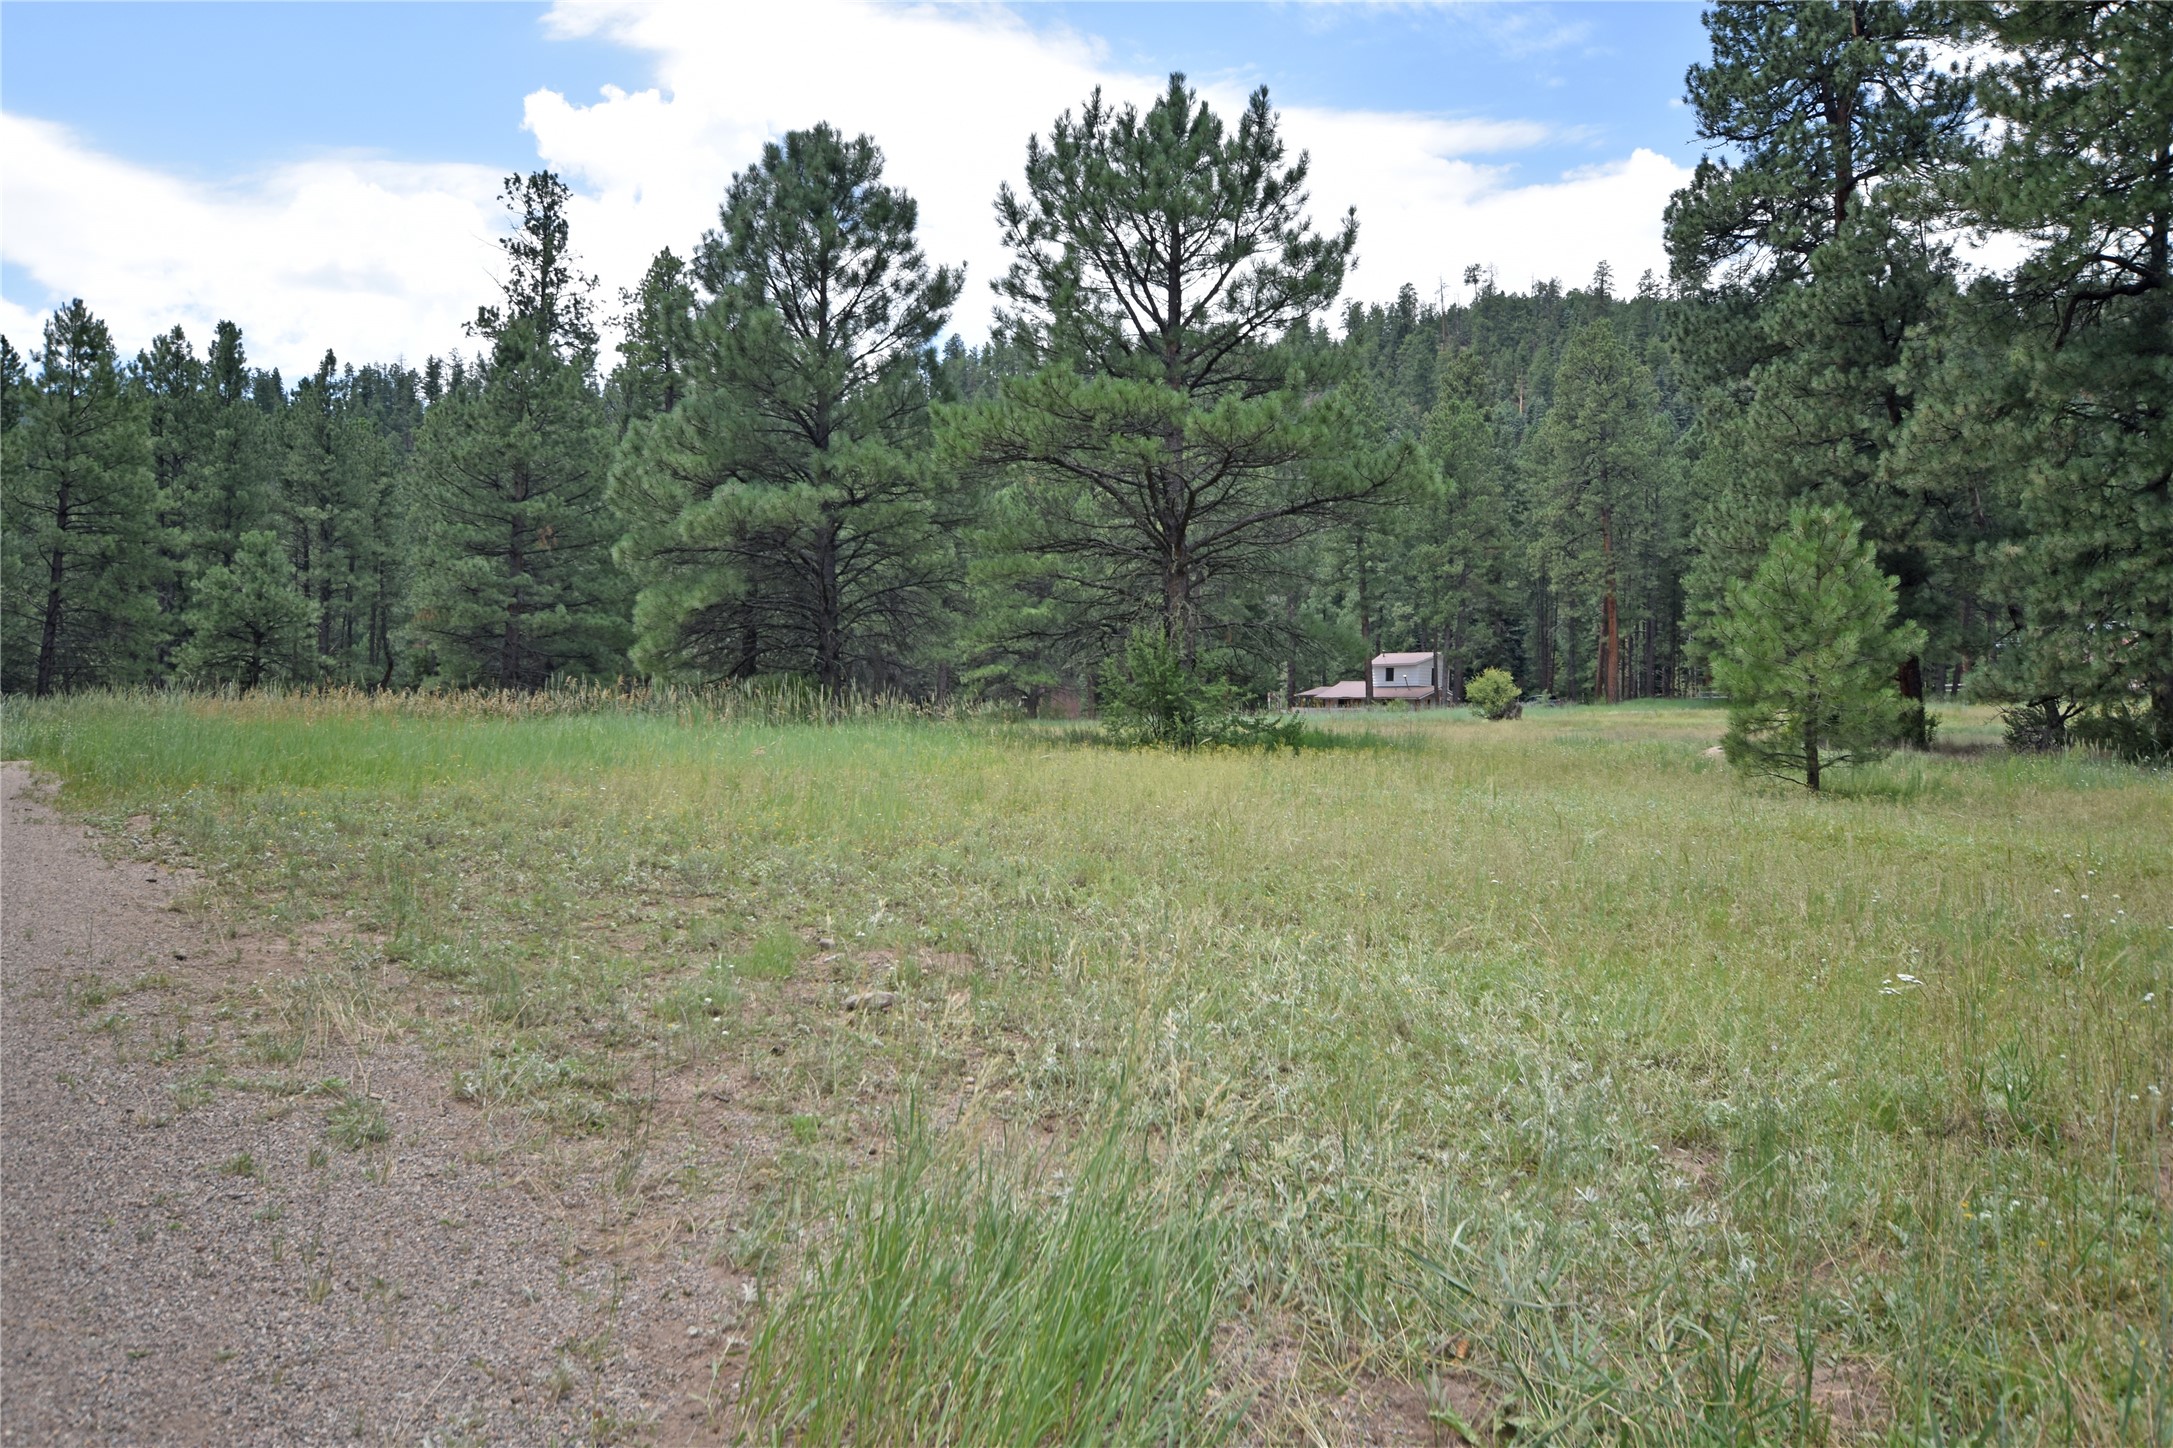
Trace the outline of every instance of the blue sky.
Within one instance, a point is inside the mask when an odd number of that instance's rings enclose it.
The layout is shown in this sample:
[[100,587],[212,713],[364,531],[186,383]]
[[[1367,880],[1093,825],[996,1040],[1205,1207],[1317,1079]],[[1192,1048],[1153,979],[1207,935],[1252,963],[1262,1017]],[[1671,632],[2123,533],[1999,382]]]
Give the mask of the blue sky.
[[[1546,273],[1580,280],[1603,257],[1629,276],[1658,261],[1659,206],[1697,153],[1680,96],[1682,71],[1704,51],[1695,4],[1371,6],[1075,4],[906,10],[843,0],[830,7],[655,7],[577,0],[558,4],[10,4],[0,5],[0,109],[9,128],[0,180],[0,321],[12,337],[67,295],[83,294],[129,346],[173,320],[205,330],[216,315],[237,315],[261,359],[295,367],[328,345],[356,357],[458,346],[458,320],[489,294],[496,176],[548,163],[585,198],[574,239],[611,292],[660,245],[690,245],[729,178],[769,134],[822,118],[872,132],[920,199],[928,248],[983,281],[1001,266],[986,201],[1015,169],[1026,136],[1099,82],[1121,97],[1180,67],[1219,105],[1265,82],[1295,143],[1313,148],[1318,211],[1358,204],[1363,231],[1358,296],[1383,297],[1406,279],[1427,289],[1478,260],[1515,286]],[[959,330],[978,334],[986,301],[961,306]]]

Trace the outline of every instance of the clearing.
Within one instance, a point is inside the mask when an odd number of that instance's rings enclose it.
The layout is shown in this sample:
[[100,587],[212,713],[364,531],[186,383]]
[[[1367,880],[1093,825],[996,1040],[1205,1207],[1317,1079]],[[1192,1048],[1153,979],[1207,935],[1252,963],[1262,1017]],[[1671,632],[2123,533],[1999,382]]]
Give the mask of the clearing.
[[[533,700],[85,698],[9,705],[4,749],[62,782],[56,801],[133,873],[65,859],[18,804],[7,817],[7,1425],[21,1436],[202,1437],[140,1418],[143,1383],[267,1435],[450,1435],[643,1441],[786,1433],[807,1442],[926,1442],[2173,1442],[2173,776],[2081,757],[2009,758],[1984,711],[1948,709],[1941,753],[1901,756],[1821,797],[1741,782],[1707,755],[1720,715],[1690,705],[1547,710],[1501,725],[1449,713],[1329,720],[1334,747],[1288,754],[1111,752],[1064,728],[876,715],[825,725],[539,696]],[[154,919],[148,873],[186,909]]]

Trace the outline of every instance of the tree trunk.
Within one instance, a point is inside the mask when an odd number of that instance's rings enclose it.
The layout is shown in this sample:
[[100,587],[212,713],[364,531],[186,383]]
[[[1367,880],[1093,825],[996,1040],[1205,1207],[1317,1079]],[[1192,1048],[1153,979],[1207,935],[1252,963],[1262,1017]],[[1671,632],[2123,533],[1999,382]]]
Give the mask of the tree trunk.
[[818,545],[817,562],[819,595],[817,602],[817,676],[823,690],[834,694],[840,691],[843,683],[842,659],[841,614],[837,565],[837,529],[834,523],[825,526]]
[[[1283,667],[1283,696],[1282,705],[1285,710],[1295,708],[1296,686],[1295,661],[1293,657],[1286,657]],[[1286,648],[1296,635],[1297,598],[1295,592],[1285,592]]]
[[1604,580],[1602,628],[1599,651],[1599,694],[1605,703],[1614,704],[1621,702],[1621,672],[1619,654],[1620,643],[1616,576],[1612,542],[1611,513],[1603,507],[1600,514]]
[[1819,744],[1814,728],[1806,723],[1804,734],[1804,759],[1807,788],[1815,793],[1821,789]]
[[38,698],[50,694],[57,662],[57,639],[63,606],[63,582],[65,570],[65,552],[57,546],[51,554],[49,566],[49,586],[42,626],[40,649],[34,691]]
[[1896,683],[1901,697],[1906,700],[1921,703],[1924,697],[1921,659],[1914,654],[1902,661],[1897,670]]
[[[499,669],[500,687],[510,689],[522,687],[520,675],[522,646],[520,617],[522,600],[517,582],[508,606],[502,639]],[[508,560],[509,574],[517,580],[525,568],[520,538],[520,526],[517,519],[510,528]]]

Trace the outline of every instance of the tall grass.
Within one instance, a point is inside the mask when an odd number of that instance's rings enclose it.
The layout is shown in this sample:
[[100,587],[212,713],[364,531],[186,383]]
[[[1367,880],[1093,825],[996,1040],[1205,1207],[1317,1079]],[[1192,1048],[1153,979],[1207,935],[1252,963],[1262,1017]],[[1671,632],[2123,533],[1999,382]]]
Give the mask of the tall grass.
[[[444,1052],[465,1090],[563,1133],[616,1133],[654,1098],[650,1068],[760,1076],[749,1106],[796,1133],[770,1165],[781,1203],[763,1244],[720,1244],[770,1273],[763,1421],[873,1442],[923,1408],[951,1442],[1005,1373],[1036,1383],[1086,1347],[1045,1348],[1070,1293],[1145,1291],[1095,1227],[1051,1217],[1050,1170],[1084,1173],[1115,1124],[1154,1149],[1154,1170],[1102,1187],[1098,1221],[1170,1220],[1216,1264],[1213,1319],[1217,1402],[1259,1393],[1245,1436],[1307,1442],[1321,1402],[1352,1383],[1475,1381],[1494,1426],[1543,1441],[2173,1443],[2173,1157],[2173,775],[2081,757],[2006,757],[1989,711],[1954,711],[1940,737],[1976,752],[1901,756],[1821,797],[1743,783],[1704,753],[1722,723],[1710,708],[1558,709],[1495,725],[1444,714],[1325,720],[1323,729],[1382,747],[1194,756],[1078,748],[1051,728],[870,710],[829,725],[603,706],[531,716],[370,698],[94,699],[7,705],[4,744],[65,777],[64,799],[152,852],[203,865],[214,904],[272,928],[328,930],[381,981],[423,992],[396,1014]],[[1018,1330],[968,1396],[936,1402],[923,1389],[962,1369],[948,1342],[914,1340],[878,1360],[875,1325],[957,1311]],[[1032,1159],[986,1158],[933,1124],[876,1166],[860,1151],[905,1098],[975,1103],[972,1119],[1048,1140]],[[842,1417],[810,1405],[827,1354],[861,1352],[868,1389]],[[841,1010],[845,993],[880,984],[900,999],[877,1023]],[[917,1210],[924,1243],[884,1235]]]
[[897,1148],[869,1181],[849,1192],[827,1238],[756,1340],[748,1379],[747,1416],[781,1438],[804,1444],[1090,1445],[1221,1441],[1233,1432],[1236,1416],[1218,1399],[1213,1344],[1225,1297],[1220,1231],[1197,1198],[1154,1172],[1135,1146],[1112,1130],[1066,1166],[944,1148],[932,1140],[923,1119],[909,1109],[901,1118]]

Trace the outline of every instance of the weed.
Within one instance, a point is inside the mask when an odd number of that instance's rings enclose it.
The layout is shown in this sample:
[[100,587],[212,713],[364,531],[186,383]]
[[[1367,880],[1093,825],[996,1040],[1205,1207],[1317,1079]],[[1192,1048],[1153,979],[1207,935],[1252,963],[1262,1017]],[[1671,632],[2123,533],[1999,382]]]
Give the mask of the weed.
[[327,1116],[326,1134],[333,1143],[350,1152],[388,1141],[391,1135],[390,1121],[381,1104],[365,1096],[350,1094],[334,1106]]
[[969,1444],[1216,1441],[1234,1429],[1234,1416],[1216,1401],[1212,1338],[1225,1309],[1217,1228],[1180,1184],[1159,1179],[1120,1134],[1112,1132],[1072,1175],[939,1152],[916,1115],[906,1114],[892,1158],[871,1184],[853,1194],[836,1234],[812,1265],[807,1282],[768,1319],[755,1344],[748,1375],[749,1416],[811,1445],[911,1441]]
[[728,966],[742,979],[768,981],[788,979],[794,972],[806,947],[796,932],[785,928],[777,928],[764,933],[734,959]]

